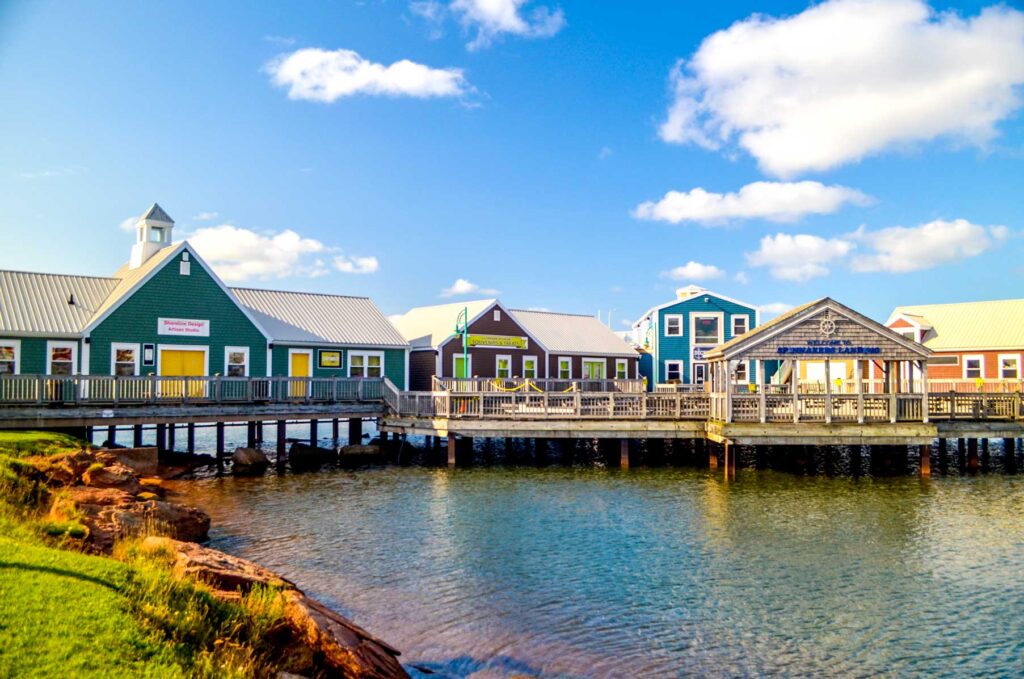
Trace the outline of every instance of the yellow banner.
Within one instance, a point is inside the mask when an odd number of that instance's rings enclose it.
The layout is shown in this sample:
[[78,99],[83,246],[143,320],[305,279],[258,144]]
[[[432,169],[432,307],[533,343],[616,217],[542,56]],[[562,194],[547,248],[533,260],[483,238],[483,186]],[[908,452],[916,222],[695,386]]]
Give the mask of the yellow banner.
[[469,334],[467,338],[467,346],[472,347],[518,348],[523,349],[528,348],[528,339],[525,337]]

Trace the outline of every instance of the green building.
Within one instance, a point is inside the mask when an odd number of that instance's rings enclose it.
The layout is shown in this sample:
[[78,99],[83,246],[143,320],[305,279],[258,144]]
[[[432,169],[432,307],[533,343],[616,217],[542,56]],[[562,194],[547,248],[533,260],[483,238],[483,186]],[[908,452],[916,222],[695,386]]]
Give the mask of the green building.
[[387,377],[401,389],[407,386],[409,345],[368,298],[227,287],[187,242],[173,243],[174,221],[155,203],[136,224],[136,241],[129,261],[111,277],[0,271],[0,374],[210,376]]

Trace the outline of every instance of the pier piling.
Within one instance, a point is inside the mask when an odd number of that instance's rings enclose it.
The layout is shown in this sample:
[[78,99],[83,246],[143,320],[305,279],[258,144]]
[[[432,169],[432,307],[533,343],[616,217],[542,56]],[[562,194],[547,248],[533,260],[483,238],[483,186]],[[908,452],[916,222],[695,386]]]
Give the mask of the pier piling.
[[188,423],[186,429],[186,441],[187,451],[189,455],[193,455],[195,452],[195,423]]
[[[362,440],[362,418],[350,418],[348,421],[348,439],[349,445],[359,445]],[[337,427],[337,420],[335,420],[336,425]]]
[[919,455],[920,457],[919,466],[920,477],[930,477],[931,473],[930,454],[930,445],[924,444],[919,446]]
[[280,465],[284,463],[287,454],[286,445],[286,420],[278,420],[276,423],[276,447],[277,463]]
[[[339,445],[340,441],[339,418],[332,418],[331,422],[332,430],[332,440],[336,446]],[[350,444],[354,444],[353,443],[350,437]],[[350,427],[351,425],[351,419],[350,421]]]
[[979,467],[978,442],[976,438],[967,439],[967,466],[969,471],[977,471]]
[[457,442],[456,435],[449,431],[447,438],[447,463],[449,467],[455,467],[457,458]]
[[217,457],[223,456],[225,452],[225,426],[223,422],[217,422],[215,426],[216,436],[216,453]]
[[630,466],[630,440],[625,438],[620,440],[620,468],[624,470],[628,470]]
[[156,446],[159,454],[167,450],[166,445],[166,424],[156,424]]
[[1016,473],[1016,460],[1015,439],[1011,438],[1003,438],[1004,462],[1004,467],[1007,472],[1012,473]]
[[139,424],[133,425],[133,446],[137,448],[142,447],[143,443],[143,425]]
[[117,426],[108,426],[107,431],[107,438],[108,444],[112,447],[116,447],[116,438]]
[[319,440],[318,435],[318,420],[314,419],[311,419],[309,424],[310,426],[310,445],[316,447]]

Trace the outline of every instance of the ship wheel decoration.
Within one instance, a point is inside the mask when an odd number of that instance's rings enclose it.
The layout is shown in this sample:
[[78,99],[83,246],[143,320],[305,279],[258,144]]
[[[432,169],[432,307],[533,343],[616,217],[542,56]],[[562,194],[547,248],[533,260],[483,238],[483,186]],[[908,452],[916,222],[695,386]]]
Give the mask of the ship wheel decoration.
[[827,337],[831,337],[836,331],[836,322],[831,317],[831,313],[820,321],[819,328],[820,332]]

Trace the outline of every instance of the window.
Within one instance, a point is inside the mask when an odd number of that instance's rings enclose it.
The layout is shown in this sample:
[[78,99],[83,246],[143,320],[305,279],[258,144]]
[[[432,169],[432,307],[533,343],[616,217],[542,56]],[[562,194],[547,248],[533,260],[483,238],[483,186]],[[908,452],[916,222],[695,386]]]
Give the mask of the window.
[[229,377],[244,377],[249,375],[249,347],[225,347],[225,375]]
[[75,374],[75,367],[77,355],[77,344],[66,342],[47,342],[47,351],[49,358],[47,366],[47,374],[52,375],[71,375]]
[[493,319],[496,323],[497,322],[501,321],[501,313],[500,309],[495,308],[493,312]]
[[1021,358],[1019,354],[1013,355],[999,355],[999,378],[1004,379],[1015,380],[1020,379],[1020,364]]
[[163,233],[163,229],[159,227],[151,227],[150,232],[150,241],[156,243],[162,243],[164,237]]
[[665,336],[669,337],[674,336],[682,336],[682,315],[665,315]]
[[952,356],[933,356],[926,361],[929,366],[955,366],[959,365],[959,355],[954,355]]
[[111,346],[112,358],[112,374],[120,376],[133,376],[139,374],[139,344],[132,344],[114,343]]
[[511,378],[511,355],[498,355],[496,358],[496,377],[499,378],[506,379]]
[[665,374],[666,382],[674,383],[678,383],[682,381],[682,375],[683,361],[665,361]]
[[525,356],[523,359],[523,377],[529,379],[535,379],[538,377],[537,372],[537,357],[533,356]]
[[621,380],[628,379],[628,368],[629,364],[628,359],[616,359],[615,366],[615,378]]
[[20,371],[20,341],[14,340],[0,340],[0,375],[5,374],[18,374]]
[[984,377],[983,362],[983,355],[966,355],[964,358],[964,379],[976,379]]
[[732,325],[732,337],[734,338],[747,332],[748,330],[748,324],[749,320],[747,315],[735,315],[731,317]]
[[695,314],[692,316],[693,334],[693,344],[707,346],[720,344],[722,341],[721,334],[721,315],[705,315]]
[[359,352],[351,351],[349,354],[349,377],[379,378],[383,376],[383,352]]
[[572,363],[571,358],[565,357],[560,357],[558,360],[558,379],[572,379]]
[[582,371],[584,379],[592,380],[605,379],[606,373],[606,361],[602,359],[592,358],[584,358],[582,361]]
[[749,376],[748,365],[746,361],[739,361],[735,369],[734,376],[734,381],[739,384],[745,384],[749,382]]

